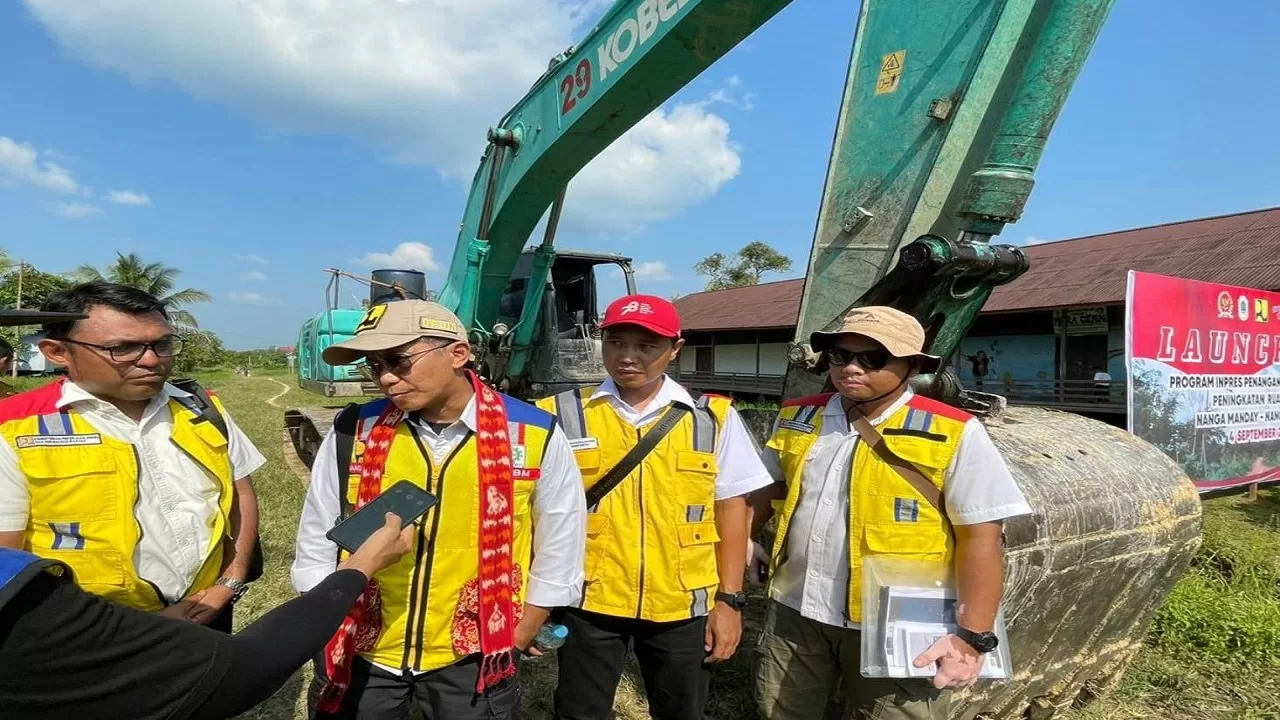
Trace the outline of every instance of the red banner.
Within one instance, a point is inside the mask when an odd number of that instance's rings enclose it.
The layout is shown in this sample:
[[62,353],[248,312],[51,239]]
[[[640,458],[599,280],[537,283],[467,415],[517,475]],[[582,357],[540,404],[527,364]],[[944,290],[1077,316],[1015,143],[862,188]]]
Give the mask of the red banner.
[[1251,484],[1280,481],[1280,293],[1130,271],[1127,299],[1126,344],[1129,381],[1129,431],[1155,444],[1180,463],[1201,491]]

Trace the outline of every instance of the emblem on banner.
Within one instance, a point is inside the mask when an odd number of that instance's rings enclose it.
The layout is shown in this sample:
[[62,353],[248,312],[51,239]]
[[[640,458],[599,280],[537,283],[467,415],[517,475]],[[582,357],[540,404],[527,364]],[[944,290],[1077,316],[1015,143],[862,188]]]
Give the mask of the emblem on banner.
[[1265,323],[1269,322],[1270,316],[1270,309],[1268,300],[1264,298],[1256,298],[1254,302],[1254,309],[1255,321],[1261,323]]
[[1218,294],[1218,319],[1228,319],[1232,318],[1234,313],[1233,300],[1229,292],[1223,291]]
[[1248,297],[1242,295],[1238,297],[1237,306],[1237,314],[1240,321],[1248,321],[1250,314],[1250,305]]

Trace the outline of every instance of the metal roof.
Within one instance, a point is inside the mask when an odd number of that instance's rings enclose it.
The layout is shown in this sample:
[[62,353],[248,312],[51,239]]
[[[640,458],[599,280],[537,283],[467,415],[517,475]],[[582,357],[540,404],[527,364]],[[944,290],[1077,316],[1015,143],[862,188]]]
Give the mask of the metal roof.
[[[1129,269],[1205,281],[1268,290],[1280,290],[1280,207],[1161,225],[1034,245],[1024,248],[1032,265],[1029,271],[1010,284],[997,288],[984,307],[983,313],[1021,311],[1074,306],[1123,303]],[[794,327],[797,323],[804,279],[791,279],[742,288],[695,293],[680,298],[675,302],[687,331],[750,330]]]

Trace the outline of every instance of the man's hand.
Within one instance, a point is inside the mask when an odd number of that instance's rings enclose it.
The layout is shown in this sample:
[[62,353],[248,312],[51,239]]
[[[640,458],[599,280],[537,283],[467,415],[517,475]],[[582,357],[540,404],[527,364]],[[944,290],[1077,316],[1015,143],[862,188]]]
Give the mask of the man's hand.
[[186,599],[168,606],[156,612],[157,615],[171,618],[188,622],[194,622],[190,615],[195,605],[194,599]]
[[526,603],[521,621],[516,628],[514,641],[516,649],[532,657],[539,657],[543,655],[542,651],[534,645],[534,641],[543,624],[548,620],[550,614],[549,610]]
[[740,641],[742,633],[742,619],[741,612],[723,603],[717,603],[707,616],[704,648],[708,655],[703,663],[716,663],[729,660],[733,655]]
[[923,668],[936,662],[938,669],[932,680],[934,687],[939,689],[968,687],[976,681],[984,663],[984,658],[970,645],[952,634],[948,634],[937,641],[927,650],[915,659],[914,664],[916,668]]
[[191,596],[188,600],[192,603],[187,613],[187,617],[191,621],[206,625],[213,621],[230,601],[234,594],[231,588],[221,585],[214,585]]

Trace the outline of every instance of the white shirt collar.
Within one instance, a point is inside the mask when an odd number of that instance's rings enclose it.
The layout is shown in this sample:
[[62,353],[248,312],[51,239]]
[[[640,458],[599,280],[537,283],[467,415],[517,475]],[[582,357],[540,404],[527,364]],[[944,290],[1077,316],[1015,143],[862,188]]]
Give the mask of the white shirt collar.
[[[76,403],[87,403],[110,404],[85,390],[69,379],[63,383],[60,396],[54,406],[59,410]],[[151,400],[150,406],[166,403],[170,397],[190,397],[190,394],[169,383],[165,383],[156,397]]]
[[[908,386],[904,393],[880,414],[870,420],[873,425],[880,425],[901,409],[914,395],[914,391]],[[824,416],[831,416],[846,417],[846,412],[841,402],[842,396],[835,392],[828,402],[824,410]]]
[[[655,397],[646,407],[644,412],[648,412],[656,408],[664,407],[674,402],[681,402],[691,407],[695,404],[688,391],[680,384],[664,374],[661,387]],[[589,401],[604,397],[608,397],[621,404],[630,407],[622,400],[615,382],[610,376],[599,386],[589,399]]]

